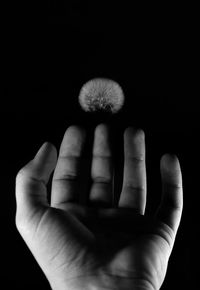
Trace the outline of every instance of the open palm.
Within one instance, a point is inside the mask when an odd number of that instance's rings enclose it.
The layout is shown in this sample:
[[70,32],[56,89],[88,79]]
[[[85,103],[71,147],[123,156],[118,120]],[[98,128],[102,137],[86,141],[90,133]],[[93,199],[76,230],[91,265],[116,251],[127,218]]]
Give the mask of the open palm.
[[[138,290],[159,289],[163,282],[182,212],[182,181],[180,167],[178,160],[175,156],[164,155],[161,160],[161,173],[163,188],[162,201],[155,215],[151,217],[145,215],[146,191],[145,146],[143,130],[137,131],[130,127],[126,129],[124,136],[124,172],[122,190],[117,207],[113,205],[112,187],[113,181],[113,171],[112,154],[109,142],[109,131],[106,125],[102,124],[96,127],[93,149],[93,155],[91,169],[92,186],[84,200],[81,195],[80,166],[82,159],[82,153],[86,136],[85,131],[79,127],[71,126],[66,132],[61,145],[58,160],[55,147],[48,142],[43,145],[33,160],[28,163],[17,175],[16,184],[17,209],[16,220],[17,227],[45,274],[53,289],[134,289]],[[51,173],[54,169],[50,204],[48,203],[46,186]]]

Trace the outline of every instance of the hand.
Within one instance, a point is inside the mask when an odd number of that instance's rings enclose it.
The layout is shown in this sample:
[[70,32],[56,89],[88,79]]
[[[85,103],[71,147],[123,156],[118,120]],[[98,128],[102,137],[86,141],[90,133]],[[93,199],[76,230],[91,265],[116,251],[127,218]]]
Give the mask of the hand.
[[[113,168],[111,160],[112,154],[109,143],[109,132],[106,125],[101,124],[96,127],[95,132],[91,170],[92,185],[88,194],[87,203],[80,201],[82,184],[78,187],[80,179],[80,164],[82,160],[82,152],[86,136],[85,129],[74,126],[68,128],[64,136],[60,149],[58,160],[55,147],[49,143],[45,143],[40,149],[33,160],[20,170],[16,179],[16,198],[17,202],[16,223],[18,229],[46,276],[53,290],[73,289],[108,289],[155,290],[160,289],[165,277],[168,263],[181,217],[183,203],[181,170],[177,157],[166,154],[161,159],[162,199],[157,211],[152,218],[145,216],[146,190],[145,148],[144,132],[130,127],[125,130],[124,137],[124,170],[122,190],[117,207],[112,205],[112,180]],[[54,169],[50,205],[48,201],[46,185]]]

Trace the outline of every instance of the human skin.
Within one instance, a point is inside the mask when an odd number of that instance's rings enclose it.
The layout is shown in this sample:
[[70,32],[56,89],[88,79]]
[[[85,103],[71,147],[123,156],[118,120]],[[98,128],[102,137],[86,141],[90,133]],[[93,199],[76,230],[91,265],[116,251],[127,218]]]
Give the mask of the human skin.
[[[143,290],[159,290],[164,280],[180,221],[183,205],[182,176],[179,162],[177,156],[167,154],[163,155],[160,162],[160,167],[162,183],[162,198],[157,210],[152,217],[146,216],[145,212],[147,188],[146,183],[145,144],[145,134],[141,129],[137,130],[129,126],[124,133],[124,168],[122,189],[117,206],[113,206],[112,202],[113,158],[109,140],[109,130],[107,124],[99,124],[95,129],[91,170],[92,186],[88,190],[87,202],[81,202],[80,165],[83,160],[82,154],[86,137],[86,132],[84,128],[76,126],[70,126],[66,131],[61,144],[58,157],[56,149],[51,143],[44,143],[34,158],[18,172],[16,179],[16,200],[17,204],[16,217],[16,226],[47,278],[53,290],[94,290],[98,289]],[[53,171],[50,203],[48,202],[46,185]]]

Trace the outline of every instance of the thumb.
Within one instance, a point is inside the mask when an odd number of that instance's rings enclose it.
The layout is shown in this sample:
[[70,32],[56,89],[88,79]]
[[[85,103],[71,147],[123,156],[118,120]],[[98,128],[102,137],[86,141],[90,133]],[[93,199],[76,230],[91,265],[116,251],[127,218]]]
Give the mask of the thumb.
[[19,171],[16,178],[16,194],[17,212],[23,215],[30,214],[37,209],[42,206],[48,206],[46,184],[48,183],[50,176],[56,165],[57,158],[57,154],[55,146],[50,143],[44,143],[35,156],[33,160],[32,160]]

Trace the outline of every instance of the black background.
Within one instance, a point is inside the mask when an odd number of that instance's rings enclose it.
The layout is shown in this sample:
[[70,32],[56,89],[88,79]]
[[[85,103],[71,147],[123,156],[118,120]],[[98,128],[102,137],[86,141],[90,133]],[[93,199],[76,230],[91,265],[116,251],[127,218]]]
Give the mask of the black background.
[[[31,159],[43,142],[49,141],[55,144],[58,149],[64,133],[69,125],[78,124],[86,127],[90,136],[95,125],[103,121],[110,124],[114,133],[113,140],[119,140],[116,144],[116,152],[122,148],[122,135],[125,128],[130,125],[142,128],[146,134],[148,187],[148,210],[153,212],[160,198],[160,184],[159,161],[163,153],[170,152],[175,153],[179,157],[183,173],[184,195],[184,207],[183,216],[166,277],[162,289],[196,289],[198,240],[198,210],[199,190],[198,186],[199,142],[199,115],[196,66],[196,56],[195,17],[189,7],[162,6],[144,3],[140,6],[98,1],[73,1],[72,5],[63,1],[49,1],[43,12],[40,5],[25,11],[26,21],[21,21],[22,12],[15,23],[4,25],[2,65],[3,79],[1,113],[1,144],[2,164],[1,168],[2,202],[1,218],[2,224],[1,246],[2,254],[2,268],[1,273],[7,289],[49,289],[48,282],[15,228],[15,204],[14,189],[16,172]],[[91,115],[83,112],[78,103],[78,96],[81,86],[93,77],[106,77],[117,81],[121,86],[125,94],[125,104],[121,112],[115,116]],[[32,24],[28,26],[28,18]]]

